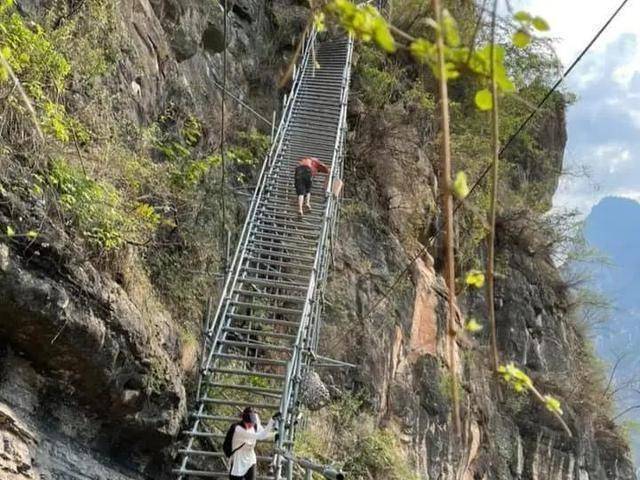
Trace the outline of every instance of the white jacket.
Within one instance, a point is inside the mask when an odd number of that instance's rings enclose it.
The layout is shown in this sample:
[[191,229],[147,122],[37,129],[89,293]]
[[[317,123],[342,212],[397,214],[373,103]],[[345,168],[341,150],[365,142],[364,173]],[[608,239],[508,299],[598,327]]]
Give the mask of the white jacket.
[[256,464],[255,446],[257,441],[266,439],[273,434],[274,424],[274,419],[270,420],[265,429],[261,425],[260,420],[256,414],[257,420],[256,425],[257,429],[252,428],[246,431],[242,425],[237,425],[232,440],[232,450],[238,449],[231,457],[232,466],[230,473],[233,476],[244,476],[250,468]]

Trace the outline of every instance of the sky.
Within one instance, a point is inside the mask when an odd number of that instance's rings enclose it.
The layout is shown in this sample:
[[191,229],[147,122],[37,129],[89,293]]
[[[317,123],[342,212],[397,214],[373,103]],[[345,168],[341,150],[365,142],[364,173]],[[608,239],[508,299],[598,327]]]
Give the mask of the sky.
[[[568,141],[564,161],[568,174],[562,177],[553,203],[556,207],[578,208],[585,216],[602,197],[613,195],[640,200],[640,21],[640,0],[630,0],[566,80],[565,88],[577,95],[577,101],[569,108],[567,117]],[[557,40],[556,49],[565,67],[571,63],[620,4],[622,0],[516,0],[511,3],[514,9],[524,9],[547,20],[551,28],[550,35]]]

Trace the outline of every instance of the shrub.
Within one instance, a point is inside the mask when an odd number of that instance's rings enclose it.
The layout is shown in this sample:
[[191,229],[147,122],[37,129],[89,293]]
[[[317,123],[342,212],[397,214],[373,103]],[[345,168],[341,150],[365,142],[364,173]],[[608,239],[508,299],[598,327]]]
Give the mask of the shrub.
[[396,436],[392,432],[382,429],[376,429],[367,437],[362,440],[360,448],[356,455],[345,467],[352,478],[367,479],[372,477],[390,480],[418,480],[418,476],[414,473],[408,464]]
[[135,239],[141,234],[148,234],[158,225],[160,218],[149,204],[137,203],[133,208],[129,209],[113,185],[91,179],[85,173],[62,160],[54,160],[46,180],[49,185],[57,192],[59,201],[64,211],[69,217],[72,224],[85,239],[93,246],[106,251],[118,249],[129,239]]
[[365,102],[372,107],[377,108],[383,108],[391,99],[393,94],[398,80],[393,74],[385,70],[381,70],[377,68],[369,66],[364,66],[359,71],[361,77],[362,91]]
[[377,426],[374,414],[364,406],[361,397],[352,395],[345,395],[340,399],[335,401],[326,408],[312,416],[308,425],[298,434],[294,450],[296,455],[324,463],[340,463],[348,477],[358,480],[382,479],[387,480],[414,480],[419,478],[414,473],[405,451],[395,433],[390,429],[384,429]]

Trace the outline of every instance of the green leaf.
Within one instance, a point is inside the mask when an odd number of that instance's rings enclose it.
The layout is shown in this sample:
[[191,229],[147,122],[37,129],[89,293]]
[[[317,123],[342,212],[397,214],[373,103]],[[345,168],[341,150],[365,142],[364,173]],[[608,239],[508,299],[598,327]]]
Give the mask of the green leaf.
[[444,29],[444,37],[445,41],[448,46],[455,47],[459,46],[460,42],[460,37],[458,31],[457,25],[455,20],[445,8],[443,11],[443,16],[442,20]]
[[390,32],[389,28],[386,22],[382,17],[377,17],[374,23],[373,34],[373,38],[377,45],[385,51],[390,53],[396,51],[395,43],[394,39]]
[[563,413],[560,401],[554,397],[550,395],[545,395],[544,398],[546,408],[550,411],[557,414],[562,415]]
[[485,280],[485,276],[481,271],[477,270],[472,270],[467,273],[465,281],[466,284],[477,288],[482,288],[484,284]]
[[507,75],[503,65],[497,64],[494,73],[496,81],[500,90],[504,92],[511,92],[515,91],[515,85],[512,81]]
[[465,172],[461,171],[456,174],[456,177],[453,183],[452,188],[454,194],[457,198],[461,200],[465,198],[469,193],[469,188],[467,182],[467,178]]
[[517,47],[521,48],[525,48],[529,45],[531,41],[531,37],[528,32],[521,29],[514,33],[512,37],[513,44]]
[[473,318],[471,318],[471,319],[467,321],[464,328],[469,332],[472,333],[476,333],[482,330],[483,326],[477,322],[477,320]]
[[475,103],[478,109],[482,111],[487,111],[493,109],[493,97],[491,92],[487,89],[482,89],[477,92],[475,96]]
[[458,78],[460,76],[460,72],[457,69],[455,64],[451,62],[446,62],[445,65],[445,75],[447,80]]
[[28,231],[26,235],[28,238],[33,240],[34,239],[38,237],[38,232],[31,230],[29,231]]
[[520,22],[527,23],[532,21],[532,17],[531,16],[528,12],[522,11],[518,11],[518,12],[514,14],[514,19]]
[[549,25],[546,20],[541,17],[535,17],[532,23],[535,29],[539,31],[547,31],[550,29]]
[[325,13],[320,11],[315,13],[313,22],[315,28],[318,32],[322,32],[326,30],[325,19]]
[[4,11],[11,7],[13,4],[13,0],[0,0],[0,14],[4,13]]
[[431,42],[423,38],[419,38],[411,43],[409,48],[411,53],[418,63],[426,63],[431,60],[435,60],[435,45]]
[[10,238],[14,237],[16,233],[15,234],[15,230],[10,226],[7,226],[6,229],[6,235]]
[[533,383],[528,375],[518,368],[511,362],[505,366],[498,366],[498,373],[502,376],[504,381],[511,385],[517,392],[521,392],[526,389],[530,389],[533,387]]
[[[4,46],[0,48],[0,54],[4,57],[8,64],[10,60],[11,51],[8,46]],[[9,72],[5,69],[3,65],[0,65],[0,83],[4,82],[9,80]],[[0,6],[0,10],[1,12],[1,8]]]

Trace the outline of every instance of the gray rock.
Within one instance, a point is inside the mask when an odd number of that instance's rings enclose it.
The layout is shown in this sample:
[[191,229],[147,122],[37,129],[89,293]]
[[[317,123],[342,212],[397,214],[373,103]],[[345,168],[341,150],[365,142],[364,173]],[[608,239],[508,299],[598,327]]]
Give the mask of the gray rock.
[[319,375],[314,371],[309,370],[301,380],[300,391],[300,401],[311,411],[315,411],[319,410],[328,404],[332,398],[328,388],[322,381]]

